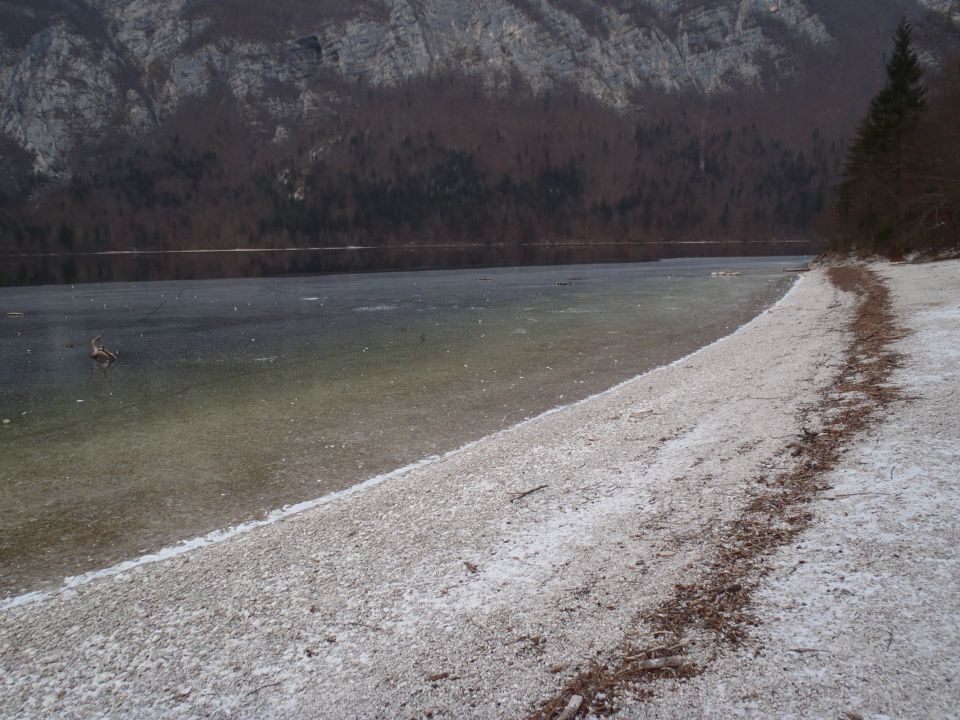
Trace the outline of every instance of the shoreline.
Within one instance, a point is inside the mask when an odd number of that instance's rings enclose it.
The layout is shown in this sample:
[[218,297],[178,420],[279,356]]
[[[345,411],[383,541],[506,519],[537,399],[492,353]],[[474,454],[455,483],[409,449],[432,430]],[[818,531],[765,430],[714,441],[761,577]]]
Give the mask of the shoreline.
[[[615,654],[624,637],[644,633],[635,618],[671,597],[675,585],[699,574],[706,564],[705,549],[739,518],[753,496],[757,477],[793,466],[786,444],[801,431],[803,412],[829,387],[843,358],[855,302],[816,270],[801,278],[780,302],[728,336],[672,363],[575,404],[542,414],[349,497],[161,563],[147,564],[45,601],[0,611],[0,716],[135,715],[141,717],[373,717],[416,716],[524,717],[591,663]],[[623,717],[696,717],[721,684],[731,696],[715,703],[715,717],[729,711],[762,717],[772,705],[744,706],[735,693],[753,687],[748,652],[731,651],[738,661],[736,678],[704,675],[623,711]],[[960,275],[960,263],[946,264],[938,291],[946,297]],[[884,269],[884,276],[897,287],[912,270]],[[776,687],[779,657],[770,666],[770,684]],[[820,528],[818,519],[801,541]],[[922,287],[913,304],[923,305]]]
[[871,266],[891,294],[894,321],[907,331],[893,334],[889,349],[898,359],[887,381],[877,387],[876,417],[844,448],[837,464],[817,478],[822,488],[805,507],[812,521],[794,542],[782,546],[768,557],[751,608],[757,622],[742,645],[719,648],[700,676],[679,682],[665,678],[649,702],[626,702],[613,717],[660,720],[699,717],[887,718],[892,717],[954,718],[960,698],[960,551],[960,500],[956,488],[960,418],[954,396],[960,379],[960,291],[960,261],[918,265],[878,264]]
[[[817,273],[806,275],[780,303],[716,344],[586,401],[513,427],[458,453],[349,498],[160,563],[143,566],[0,614],[0,667],[4,668],[1,714],[184,716],[312,716],[311,708],[324,706],[330,717],[375,717],[462,711],[475,717],[523,716],[586,662],[617,647],[639,609],[665,599],[679,580],[703,561],[703,544],[739,515],[748,498],[749,482],[729,483],[781,462],[782,437],[796,432],[798,410],[832,380],[851,303]],[[548,487],[513,503],[511,497],[541,485]]]
[[168,560],[202,548],[228,541],[232,538],[284,520],[288,518],[352,496],[382,483],[430,466],[468,450],[480,443],[495,441],[498,436],[554,414],[592,401],[613,393],[648,374],[664,368],[671,367],[694,357],[699,353],[742,331],[786,300],[796,288],[801,278],[797,277],[781,298],[756,316],[727,334],[669,363],[653,368],[579,400],[550,408],[516,423],[442,453],[425,456],[408,464],[360,481],[346,488],[318,497],[266,511],[264,517],[217,529],[102,568],[91,570],[75,576],[64,577],[59,585],[50,589],[30,591],[0,599],[0,613],[15,608],[39,602],[44,602],[101,579],[115,576],[138,567]]
[[[362,254],[383,254],[384,248],[363,245],[350,248],[322,247],[305,249],[295,248],[255,251],[213,248],[200,251],[111,251],[105,256],[94,254],[66,255],[49,254],[7,255],[8,261],[20,264],[0,276],[0,286],[12,288],[115,283],[165,282],[164,278],[175,277],[179,280],[203,280],[280,277],[325,276],[465,269],[475,271],[513,267],[545,267],[592,264],[655,263],[664,260],[780,257],[811,258],[819,251],[817,245],[804,240],[759,241],[745,245],[736,255],[715,255],[708,249],[725,243],[695,240],[672,243],[674,251],[664,253],[659,243],[613,243],[498,246],[482,245],[494,255],[481,260],[465,258],[471,246],[425,246],[419,256],[416,248],[400,247],[385,249],[390,259],[384,263],[362,261]],[[103,257],[109,257],[114,263],[108,276],[102,277],[83,266]],[[212,275],[197,265],[198,260],[220,255],[219,274]],[[258,259],[259,267],[252,269],[235,262],[244,259]],[[149,267],[135,268],[129,264],[138,259],[148,263]],[[64,266],[69,260],[82,263],[67,272]],[[353,256],[338,259],[338,255]]]

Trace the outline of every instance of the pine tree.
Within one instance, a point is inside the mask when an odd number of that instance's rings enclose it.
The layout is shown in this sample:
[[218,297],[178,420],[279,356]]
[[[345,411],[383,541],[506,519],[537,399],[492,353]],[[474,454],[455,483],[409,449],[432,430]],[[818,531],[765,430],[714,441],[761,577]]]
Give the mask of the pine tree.
[[887,85],[871,102],[868,113],[860,125],[848,153],[838,205],[848,235],[852,232],[861,242],[866,241],[876,250],[890,249],[897,236],[902,217],[902,172],[904,140],[924,104],[925,89],[921,81],[922,71],[911,41],[912,27],[903,17],[894,36],[894,50],[886,65]]

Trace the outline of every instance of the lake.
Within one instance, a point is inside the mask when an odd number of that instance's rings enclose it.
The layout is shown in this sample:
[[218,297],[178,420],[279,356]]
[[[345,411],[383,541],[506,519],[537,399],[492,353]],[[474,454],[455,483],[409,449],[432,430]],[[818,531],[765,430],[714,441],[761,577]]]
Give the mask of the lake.
[[[0,288],[0,550],[0,597],[51,587],[69,576],[104,567],[213,530],[262,517],[272,509],[325,495],[432,454],[449,450],[554,407],[582,399],[646,370],[674,360],[732,331],[781,297],[794,278],[782,272],[799,258],[682,259],[648,263],[244,279]],[[120,360],[105,372],[88,359],[90,339],[97,334]],[[710,277],[720,268],[740,271],[739,277]]]

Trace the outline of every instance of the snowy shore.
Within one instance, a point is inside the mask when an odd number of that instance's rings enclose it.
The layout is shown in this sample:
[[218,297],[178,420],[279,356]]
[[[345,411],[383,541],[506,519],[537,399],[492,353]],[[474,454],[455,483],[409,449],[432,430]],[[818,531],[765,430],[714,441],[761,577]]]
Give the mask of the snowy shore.
[[618,718],[923,718],[927,720],[957,718],[960,701],[960,371],[960,260],[919,266],[878,265],[874,268],[891,290],[899,321],[910,333],[893,347],[905,360],[891,379],[905,400],[894,404],[885,419],[854,442],[842,463],[824,478],[830,487],[811,507],[815,522],[796,544],[777,553],[757,599],[759,624],[746,646],[718,656],[705,674],[688,682],[667,684],[652,702],[625,708]]
[[[855,300],[816,271],[806,275],[784,300],[739,331],[695,354],[586,401],[519,425],[387,481],[221,543],[90,583],[53,598],[0,612],[0,717],[456,717],[525,717],[589,661],[610,654],[635,627],[637,614],[670,596],[675,584],[696,575],[707,546],[748,504],[756,477],[791,464],[787,443],[801,431],[802,412],[833,379],[844,350]],[[956,562],[944,543],[956,534],[956,493],[941,486],[959,463],[952,444],[936,432],[957,439],[957,418],[943,407],[956,385],[960,262],[934,266],[883,268],[903,324],[917,332],[901,342],[908,363],[898,378],[917,400],[863,441],[833,473],[834,494],[854,493],[890,449],[907,448],[910,472],[889,474],[901,514],[891,528],[879,521],[887,495],[818,501],[814,529],[777,557],[777,569],[761,597],[766,621],[756,636],[780,652],[755,665],[744,651],[676,689],[624,710],[624,717],[820,716],[858,708],[855,698],[869,698],[872,673],[899,674],[888,662],[871,662],[839,698],[805,712],[803,680],[824,684],[833,655],[789,651],[820,640],[819,631],[851,638],[841,645],[850,657],[862,653],[864,613],[905,611],[881,599],[906,592],[895,582],[924,584],[930,598],[910,605],[922,625],[933,602],[940,603],[944,646],[956,650]],[[886,551],[917,543],[897,534],[919,526],[944,552],[919,565],[903,555],[889,568]],[[956,686],[939,683],[928,714],[959,700]],[[800,691],[771,691],[788,660]],[[847,568],[862,552],[880,552],[870,571]],[[830,552],[841,539],[858,549],[835,558]],[[939,676],[956,678],[954,659],[936,668]],[[785,588],[795,583],[796,607],[783,605]],[[839,565],[801,565],[797,558],[810,556]],[[857,606],[851,598],[880,598],[879,605]],[[806,629],[795,638],[784,634],[795,624]]]

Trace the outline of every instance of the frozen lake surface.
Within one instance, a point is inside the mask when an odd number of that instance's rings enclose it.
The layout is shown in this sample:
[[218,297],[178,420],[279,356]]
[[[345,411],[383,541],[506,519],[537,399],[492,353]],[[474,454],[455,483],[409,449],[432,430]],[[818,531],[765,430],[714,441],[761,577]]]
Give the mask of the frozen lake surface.
[[[328,494],[434,453],[446,451],[550,408],[578,400],[683,355],[732,331],[778,299],[793,280],[781,270],[798,263],[798,258],[724,259],[634,264],[66,286],[0,289],[0,526],[0,598],[57,584],[64,578],[115,563],[215,529],[262,517],[267,510]],[[99,334],[120,361],[105,374],[88,359],[90,339]],[[710,277],[719,269],[740,271],[739,277]]]

